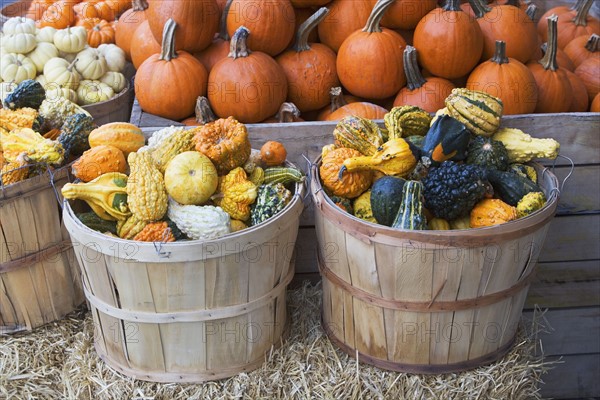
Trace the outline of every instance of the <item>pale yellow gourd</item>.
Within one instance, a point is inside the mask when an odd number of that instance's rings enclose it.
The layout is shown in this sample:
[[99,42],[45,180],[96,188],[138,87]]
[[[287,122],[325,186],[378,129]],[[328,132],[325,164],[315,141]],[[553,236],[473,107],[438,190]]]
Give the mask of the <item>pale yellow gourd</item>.
[[69,53],[76,53],[84,49],[87,43],[87,32],[85,28],[81,26],[77,26],[73,27],[70,27],[58,30],[54,36],[54,43],[57,48],[61,51]]
[[22,54],[10,53],[6,54],[3,54],[0,60],[0,76],[3,81],[18,83],[28,79],[34,79],[37,71],[35,64],[29,58]]
[[35,34],[36,30],[35,21],[29,18],[19,16],[15,17],[12,17],[6,20],[3,25],[2,30],[4,34],[9,34],[24,33]]
[[59,53],[57,48],[51,43],[43,42],[39,42],[34,50],[28,53],[27,55],[36,66],[37,73],[42,73],[45,65],[49,60],[53,58],[58,57]]
[[20,54],[26,54],[33,50],[36,46],[37,42],[34,34],[30,33],[15,33],[13,34],[5,34],[2,36],[1,43],[2,47],[5,52]]
[[70,63],[64,59],[56,57],[49,60],[43,68],[43,73],[46,77],[47,83],[54,83],[62,87],[66,87],[75,90],[78,88],[80,80],[80,75],[75,68],[74,63]]
[[79,52],[76,57],[75,66],[76,69],[85,80],[96,80],[103,76],[108,71],[108,67],[105,59],[98,49],[89,47]]
[[120,72],[108,71],[99,79],[99,81],[106,84],[112,88],[115,93],[119,93],[125,88],[126,84],[126,79],[124,75]]
[[119,72],[123,71],[125,67],[126,63],[126,57],[125,53],[121,48],[114,44],[110,43],[108,44],[102,44],[97,48],[100,53],[105,57],[108,69],[108,71]]
[[82,80],[77,90],[78,104],[83,105],[87,105],[109,100],[114,96],[114,92],[112,88],[106,84],[102,82],[95,80]]
[[47,26],[37,30],[36,35],[36,39],[38,43],[43,42],[51,43],[54,44],[54,36],[57,31],[57,29],[53,27],[49,26]]

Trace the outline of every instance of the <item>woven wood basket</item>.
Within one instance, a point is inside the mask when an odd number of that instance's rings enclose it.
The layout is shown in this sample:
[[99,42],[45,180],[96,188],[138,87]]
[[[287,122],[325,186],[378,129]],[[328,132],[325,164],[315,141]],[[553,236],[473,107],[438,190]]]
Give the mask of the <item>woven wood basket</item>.
[[294,275],[293,251],[303,206],[304,184],[298,186],[292,200],[283,211],[264,223],[214,240],[196,240],[167,243],[152,243],[136,242],[107,236],[87,228],[77,218],[69,203],[65,202],[64,222],[69,232],[82,269],[84,292],[91,308],[96,329],[94,335],[96,352],[108,365],[130,377],[157,382],[200,382],[225,378],[257,368],[264,362],[266,352],[279,344],[287,327],[286,288]]
[[323,282],[323,300],[322,321],[329,338],[343,350],[362,361],[385,369],[415,373],[442,373],[466,370],[495,361],[508,352],[513,344],[529,286],[534,275],[537,259],[558,203],[558,181],[550,171],[536,165],[548,201],[544,208],[527,217],[494,227],[446,231],[419,231],[397,230],[381,225],[365,222],[339,209],[323,192],[318,174],[319,161],[312,167],[311,191],[315,206],[315,220],[318,242],[318,260]]
[[67,232],[61,225],[60,190],[69,180],[68,172],[70,164],[59,169],[10,185],[0,187],[0,334],[32,329],[61,318],[84,302],[80,279],[79,268]]

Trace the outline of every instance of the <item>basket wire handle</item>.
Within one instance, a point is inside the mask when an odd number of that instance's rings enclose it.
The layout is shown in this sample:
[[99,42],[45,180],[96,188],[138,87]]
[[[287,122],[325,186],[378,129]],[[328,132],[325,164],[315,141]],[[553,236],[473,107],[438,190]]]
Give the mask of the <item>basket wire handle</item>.
[[170,233],[171,233],[171,229],[169,226],[167,229],[163,231],[162,238],[163,239],[159,242],[153,242],[154,247],[157,255],[160,258],[170,258],[171,252],[165,251],[163,251],[163,245],[166,243]]
[[303,201],[306,205],[306,199],[309,197],[310,193],[310,188],[312,177],[312,168],[314,164],[308,158],[303,152],[302,154],[301,154],[303,158],[304,158],[307,163],[307,167],[306,178],[305,183],[307,187],[306,193],[303,198]]
[[45,166],[47,171],[50,178],[50,184],[54,192],[58,204],[62,211],[64,207],[61,200],[60,195],[57,188],[56,189],[55,181],[55,177],[49,165],[46,162]]
[[[553,188],[550,193],[552,194],[555,193],[560,196],[564,189],[564,186],[568,180],[572,175],[574,171],[575,166],[574,161],[570,158],[566,156],[562,155],[558,155],[554,160],[552,166],[552,172],[556,171],[556,163],[558,158],[562,158],[566,160],[570,163],[570,168],[569,172],[559,185],[559,188]],[[544,177],[544,174],[550,169],[547,167],[542,170],[542,177]]]

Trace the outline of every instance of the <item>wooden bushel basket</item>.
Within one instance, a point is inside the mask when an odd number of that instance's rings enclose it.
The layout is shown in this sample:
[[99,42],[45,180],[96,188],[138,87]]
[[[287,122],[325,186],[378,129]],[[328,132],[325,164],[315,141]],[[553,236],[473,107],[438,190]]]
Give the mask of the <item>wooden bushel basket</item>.
[[32,329],[61,318],[73,310],[84,302],[79,269],[67,232],[61,225],[60,192],[63,185],[69,181],[68,171],[70,164],[59,169],[10,185],[0,186],[0,334]]
[[329,338],[343,350],[361,361],[389,370],[414,373],[442,373],[462,371],[493,362],[507,353],[513,344],[529,286],[535,272],[535,266],[551,220],[558,204],[559,191],[557,178],[548,170],[535,163],[547,201],[544,208],[526,217],[497,226],[476,229],[441,231],[419,231],[399,230],[363,221],[339,209],[325,194],[320,183],[318,171],[320,160],[312,166],[311,191],[315,206],[315,222],[317,234],[319,266],[323,283],[322,323]]
[[82,269],[84,293],[90,305],[95,325],[94,340],[97,353],[112,368],[132,378],[157,382],[199,382],[221,379],[258,368],[265,360],[266,353],[280,344],[287,327],[286,288],[294,275],[293,252],[303,205],[304,184],[298,184],[291,202],[282,211],[262,224],[212,240],[195,240],[166,243],[145,243],[111,237],[89,229],[79,221],[69,203],[65,202],[64,223],[69,232]]

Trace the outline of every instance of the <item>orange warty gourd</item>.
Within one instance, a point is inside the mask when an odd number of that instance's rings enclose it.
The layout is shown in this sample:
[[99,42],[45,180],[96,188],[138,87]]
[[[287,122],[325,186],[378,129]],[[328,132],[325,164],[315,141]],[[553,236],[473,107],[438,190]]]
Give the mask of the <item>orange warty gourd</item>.
[[135,91],[140,107],[145,111],[169,119],[180,120],[192,114],[194,110],[197,97],[206,94],[207,86],[207,73],[202,63],[185,51],[175,51],[175,30],[177,23],[170,18],[165,25],[161,53],[153,55],[141,64],[137,71],[135,81]]
[[594,97],[600,92],[600,58],[595,57],[593,58],[589,58],[580,64],[575,70],[575,74],[579,76],[583,82],[586,87],[588,94],[590,102],[593,101]]
[[127,163],[124,155],[121,150],[111,145],[100,145],[91,148],[83,153],[81,157],[76,160],[72,165],[72,172],[74,176],[80,179],[84,182],[88,182],[103,174],[111,172],[126,173]]
[[127,60],[131,61],[131,42],[136,29],[140,24],[146,20],[144,10],[148,7],[147,0],[133,0],[131,8],[123,13],[119,18],[115,31],[115,44],[125,51]]
[[484,38],[484,45],[481,60],[488,60],[494,56],[496,47],[496,41],[499,40],[506,42],[506,57],[513,58],[525,64],[532,59],[538,40],[536,26],[532,19],[521,8],[510,5],[498,5],[493,7],[489,7],[480,0],[470,0],[476,17]]
[[570,108],[569,109],[570,112],[587,112],[591,101],[589,100],[587,90],[585,85],[581,78],[571,71],[565,70],[566,73],[572,88],[573,94]]
[[405,105],[411,105],[416,106],[430,113],[434,113],[438,110],[445,107],[444,101],[451,93],[455,86],[453,83],[446,79],[437,77],[432,77],[424,78],[419,68],[417,61],[417,50],[412,46],[408,46],[404,51],[404,69],[407,80],[407,86],[401,89],[397,95],[393,103],[393,107]]
[[115,39],[115,31],[110,23],[103,19],[95,18],[86,18],[78,21],[76,25],[86,27],[88,45],[95,48],[102,44],[114,43]]
[[564,49],[564,53],[571,59],[575,68],[579,66],[585,60],[593,57],[600,58],[600,36],[596,34],[593,34],[589,36],[586,35],[577,37],[567,44]]
[[529,68],[518,60],[506,56],[506,43],[502,41],[496,41],[496,53],[492,59],[481,64],[474,69],[467,80],[467,89],[483,91],[502,100],[504,106],[503,113],[507,115],[512,114],[528,114],[534,112],[538,101],[538,90],[535,78]]
[[386,12],[381,21],[382,26],[390,28],[408,30],[414,29],[423,17],[437,6],[437,0],[396,0]]
[[337,121],[347,116],[352,116],[352,115],[370,119],[383,119],[384,115],[390,111],[378,105],[368,102],[359,101],[350,103],[339,108],[327,116],[324,120],[331,121]]
[[271,116],[275,115],[281,104],[285,101],[287,94],[287,81],[284,71],[274,59],[265,53],[259,51],[249,52],[246,40],[249,34],[248,29],[242,26],[233,34],[230,45],[230,52],[227,58],[215,64],[208,77],[208,99],[216,115],[222,118],[230,116],[234,116],[238,121],[245,123],[254,123],[262,121]]
[[437,8],[428,13],[418,24],[414,33],[414,45],[419,51],[418,59],[420,64],[436,76],[448,79],[458,78],[467,75],[479,63],[483,50],[484,41],[480,26],[474,19],[460,9],[458,0],[448,0],[444,8]]
[[[557,41],[559,49],[562,49],[571,41],[575,38],[582,35],[600,34],[600,21],[588,14],[594,0],[584,0],[577,5],[576,9],[558,15],[558,36]],[[541,35],[543,40],[548,41],[548,36],[547,30],[543,30],[544,24],[541,19],[538,28],[538,33]]]
[[571,100],[573,93],[570,82],[565,71],[558,66],[556,58],[557,44],[557,16],[553,16],[549,18],[548,28],[549,30],[547,52],[542,60],[529,63],[528,67],[534,75],[538,88],[538,101],[535,112],[542,113],[552,113],[567,112],[571,105]]
[[233,0],[227,0],[222,13],[220,21],[220,28],[218,33],[214,38],[211,44],[205,49],[198,53],[194,53],[194,55],[205,67],[209,74],[213,66],[219,61],[227,57],[230,45],[230,37],[227,31],[227,17],[232,1]]
[[356,31],[346,38],[338,50],[337,61],[337,72],[342,85],[353,95],[370,99],[383,99],[395,95],[406,83],[404,72],[403,50],[406,46],[406,42],[399,34],[392,30],[380,27],[380,22],[384,12],[395,0],[378,0],[364,28],[360,31]]
[[353,198],[357,197],[368,189],[372,182],[373,172],[369,170],[346,172],[341,178],[339,173],[344,161],[349,158],[363,156],[358,150],[343,147],[331,150],[323,157],[319,172],[323,186],[337,196],[348,198]]
[[148,0],[149,7],[145,12],[153,35],[156,41],[160,41],[163,33],[163,29],[168,19],[173,19],[178,26],[175,44],[175,50],[184,50],[191,53],[201,51],[210,45],[214,35],[218,29],[220,13],[215,0]]
[[355,0],[351,1],[345,0],[334,0],[326,6],[331,11],[328,15],[318,27],[318,34],[321,42],[337,52],[343,41],[351,34],[358,29],[362,29],[367,21],[371,12],[373,4],[372,0]]
[[328,46],[318,43],[308,43],[308,35],[324,18],[329,11],[324,7],[319,10],[300,26],[296,36],[296,41],[292,49],[288,50],[277,56],[276,61],[282,68],[286,76],[288,84],[288,90],[287,101],[294,103],[301,112],[316,110],[328,104],[329,100],[329,91],[331,87],[340,85],[336,67],[336,54]]
[[252,50],[261,52],[274,56],[282,52],[288,45],[294,36],[295,20],[295,14],[290,0],[233,0],[227,16],[227,27],[230,37],[239,27],[244,26],[252,33],[248,39],[248,45]]
[[161,49],[160,43],[156,41],[151,33],[148,21],[143,21],[135,31],[131,40],[130,51],[131,60],[136,70],[147,59],[154,54],[160,53]]

